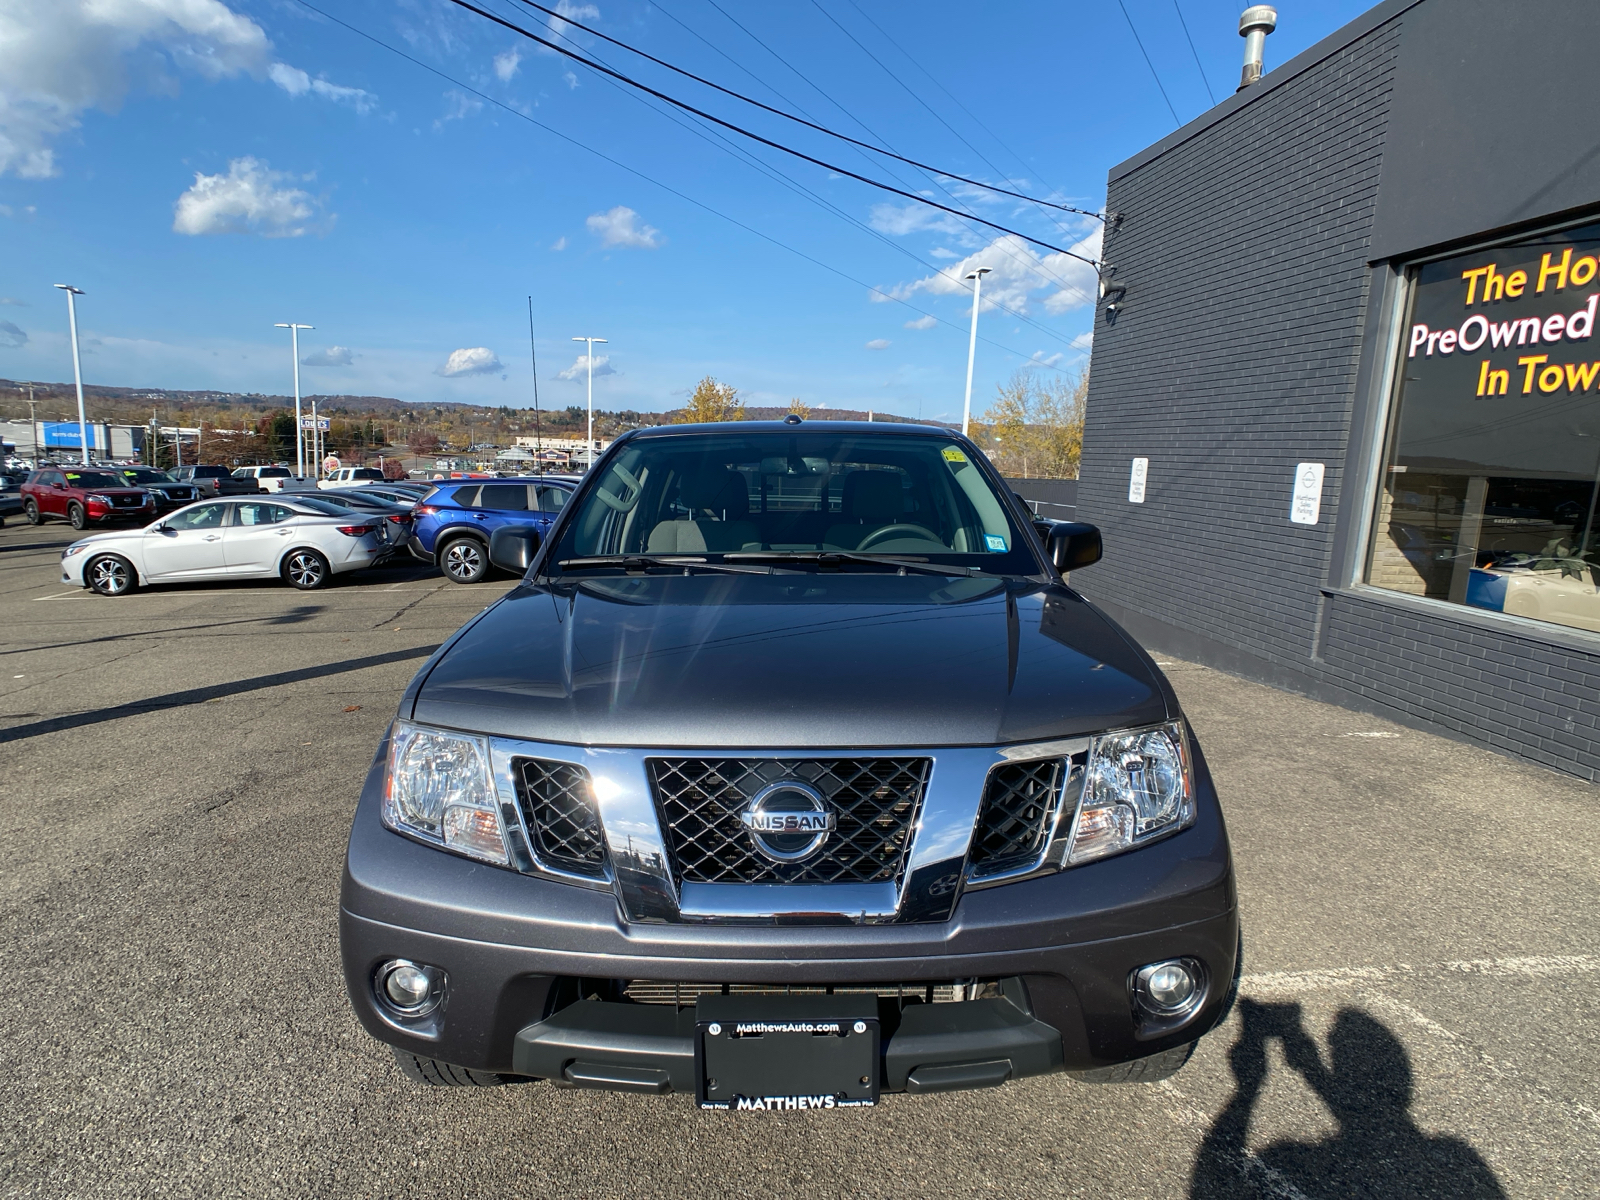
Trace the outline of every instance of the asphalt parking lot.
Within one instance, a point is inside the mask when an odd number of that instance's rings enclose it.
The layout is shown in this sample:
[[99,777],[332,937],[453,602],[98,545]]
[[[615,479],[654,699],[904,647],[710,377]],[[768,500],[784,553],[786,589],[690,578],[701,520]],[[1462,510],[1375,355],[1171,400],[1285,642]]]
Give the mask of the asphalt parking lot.
[[681,1097],[644,1098],[559,1090],[541,1082],[467,1092],[411,1086],[349,1013],[338,968],[336,921],[340,860],[358,786],[405,682],[431,649],[508,585],[457,586],[409,562],[364,573],[313,594],[267,584],[189,585],[109,600],[60,586],[56,563],[73,530],[8,522],[0,541],[0,967],[0,1196],[397,1196],[1046,1195],[1141,1197],[1600,1196],[1600,883],[1600,789],[1477,750],[1177,662],[1168,669],[1206,746],[1234,837],[1246,938],[1246,973],[1237,1010],[1169,1083],[1100,1088],[1049,1076],[979,1093],[887,1098],[878,1109],[792,1114],[702,1114]]

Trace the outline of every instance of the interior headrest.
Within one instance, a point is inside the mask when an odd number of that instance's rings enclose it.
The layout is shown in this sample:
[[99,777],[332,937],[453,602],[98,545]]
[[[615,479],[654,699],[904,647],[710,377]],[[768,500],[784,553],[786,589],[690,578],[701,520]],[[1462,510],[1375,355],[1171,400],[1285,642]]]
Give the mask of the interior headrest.
[[731,520],[747,517],[749,511],[748,491],[743,475],[729,468],[718,467],[685,478],[680,487],[680,500],[697,515],[703,510],[708,510],[720,519]]
[[842,508],[846,517],[867,522],[888,522],[898,518],[904,513],[904,497],[899,475],[893,472],[857,470],[845,477],[842,494]]

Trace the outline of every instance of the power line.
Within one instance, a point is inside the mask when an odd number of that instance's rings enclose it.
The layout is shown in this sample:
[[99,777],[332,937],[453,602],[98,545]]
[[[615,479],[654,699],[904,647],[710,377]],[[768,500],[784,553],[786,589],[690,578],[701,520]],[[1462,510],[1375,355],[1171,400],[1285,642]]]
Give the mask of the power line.
[[606,75],[670,104],[762,144],[838,174],[901,197],[981,224],[1083,262],[1098,269],[1099,263],[1083,255],[968,212],[964,213],[959,210],[809,155],[745,129],[661,92],[585,56],[569,50],[514,23],[476,6],[467,0],[448,0],[454,4],[573,60],[600,74]]
[[1172,115],[1176,125],[1182,124],[1163,85],[1151,59],[1145,49],[1123,1],[1118,0],[1119,7],[1122,11],[1132,34]]
[[1178,0],[1173,0],[1175,10],[1189,44],[1197,66],[1212,105],[1216,104],[1215,96],[1201,62]]
[[[692,72],[686,70],[562,14],[533,0],[517,0],[527,7],[537,10],[684,77],[767,112],[850,144],[921,169],[976,187],[1047,207],[1098,218],[1099,214],[1030,196],[994,185],[966,178],[940,168],[921,163],[887,149],[882,149],[765,103],[723,86]],[[560,49],[517,26],[510,26],[554,49]],[[660,93],[653,93],[671,103],[680,103]],[[459,0],[451,0],[463,7],[474,7]],[[643,86],[623,76],[624,81],[636,86]],[[728,126],[748,136],[753,136],[732,125]],[[499,19],[474,8],[478,12],[493,19]],[[578,55],[562,51],[583,62]]]
[[[965,334],[967,328],[918,307],[902,298],[857,278],[723,212],[581,141],[554,128],[357,27],[317,7],[308,0],[296,0],[305,8],[496,107],[682,200],[855,285]],[[1059,372],[1060,369],[1027,356],[986,336],[980,335],[980,340],[1006,354]]]

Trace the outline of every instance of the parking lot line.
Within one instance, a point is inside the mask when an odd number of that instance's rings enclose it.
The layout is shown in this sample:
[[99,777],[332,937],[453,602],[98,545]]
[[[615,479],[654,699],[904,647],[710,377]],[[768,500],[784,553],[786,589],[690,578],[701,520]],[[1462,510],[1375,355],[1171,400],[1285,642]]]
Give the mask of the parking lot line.
[[90,594],[86,589],[76,589],[72,591],[32,598],[35,602],[43,600],[49,600],[67,598],[80,598]]

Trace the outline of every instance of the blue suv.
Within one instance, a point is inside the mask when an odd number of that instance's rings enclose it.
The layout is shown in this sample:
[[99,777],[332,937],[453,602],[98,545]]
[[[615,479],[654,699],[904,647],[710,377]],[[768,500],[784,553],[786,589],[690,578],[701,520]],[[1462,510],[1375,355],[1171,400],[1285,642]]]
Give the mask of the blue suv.
[[573,490],[574,483],[544,479],[455,480],[440,485],[412,510],[415,525],[410,547],[413,556],[435,563],[451,581],[466,584],[481,581],[490,571],[490,540],[496,530],[508,527],[533,528],[541,541]]

